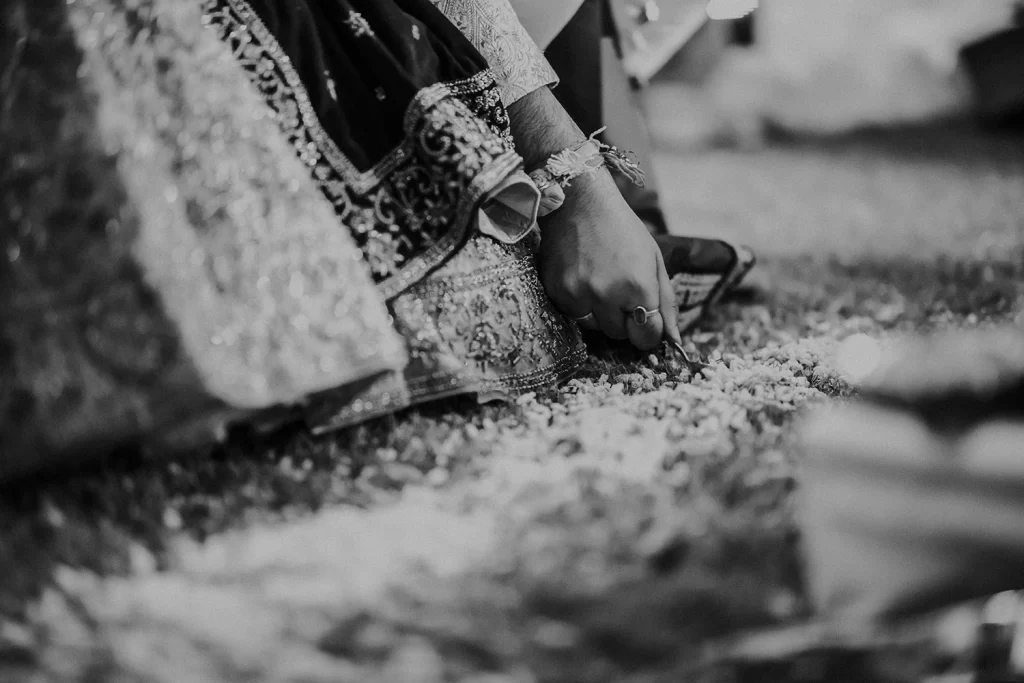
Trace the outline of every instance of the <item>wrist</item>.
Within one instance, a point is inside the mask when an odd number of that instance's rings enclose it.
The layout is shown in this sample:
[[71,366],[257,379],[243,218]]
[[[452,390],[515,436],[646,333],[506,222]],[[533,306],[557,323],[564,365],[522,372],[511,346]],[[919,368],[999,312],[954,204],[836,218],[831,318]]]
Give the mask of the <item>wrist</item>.
[[558,209],[566,200],[565,189],[570,187],[578,178],[588,176],[602,170],[620,172],[637,185],[644,186],[644,174],[635,160],[615,147],[607,145],[596,139],[597,135],[603,132],[602,128],[580,143],[552,155],[543,166],[528,172],[543,194],[542,205],[542,216]]
[[[583,215],[592,215],[589,211],[589,207],[606,204],[608,197],[620,197],[618,186],[607,169],[601,168],[577,178],[568,186],[564,188],[564,201],[557,210],[537,220],[543,236],[551,225],[557,225],[551,228],[560,232],[571,228],[578,223],[574,218]],[[588,227],[581,224],[580,227]]]
[[608,169],[601,167],[576,178],[564,190],[566,197],[564,208],[571,208],[581,204],[593,202],[597,198],[609,192],[619,193],[618,187]]
[[586,137],[571,118],[567,115],[548,88],[544,87],[534,91],[512,104],[508,108],[513,138],[516,144],[516,150],[523,159],[525,167],[529,172],[544,165],[551,156],[584,141]]

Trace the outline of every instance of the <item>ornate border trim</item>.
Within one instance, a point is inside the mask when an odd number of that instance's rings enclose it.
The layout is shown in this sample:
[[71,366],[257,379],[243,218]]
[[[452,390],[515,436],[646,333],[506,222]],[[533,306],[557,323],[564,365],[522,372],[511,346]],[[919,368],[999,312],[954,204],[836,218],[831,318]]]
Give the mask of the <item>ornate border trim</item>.
[[[299,74],[277,40],[246,0],[203,0],[203,24],[223,29],[226,42],[236,58],[243,57],[242,51],[252,43],[244,37],[248,33],[270,57],[275,71],[274,78],[288,88],[297,106],[301,121],[295,127],[306,131],[319,153],[355,194],[365,195],[383,182],[404,163],[412,159],[415,128],[429,110],[445,99],[476,94],[497,85],[493,73],[487,69],[467,79],[433,85],[421,90],[408,105],[403,120],[405,140],[368,171],[360,171],[340,149],[323,128]],[[487,193],[512,172],[523,167],[523,160],[514,150],[510,149],[494,159],[482,172],[474,177],[454,208],[450,229],[435,243],[410,259],[392,275],[377,284],[377,289],[385,300],[393,299],[440,265],[465,238],[473,218],[472,212]],[[312,171],[317,160],[302,159]]]
[[382,393],[378,399],[358,399],[319,423],[311,426],[312,434],[319,436],[392,413],[396,410],[415,406],[427,400],[433,401],[464,394],[473,394],[486,400],[495,400],[495,394],[509,394],[516,396],[560,383],[570,378],[578,372],[588,357],[585,348],[581,344],[570,353],[547,366],[530,373],[507,375],[491,379],[474,381],[450,375],[433,379],[430,385],[419,384],[416,388],[406,387],[400,375],[389,375],[380,382],[393,383],[398,395],[387,392]]
[[214,24],[212,15],[219,13],[225,16],[229,37],[236,37],[248,31],[269,54],[281,78],[294,95],[304,127],[325,159],[355,193],[365,194],[381,183],[403,162],[410,158],[412,151],[408,136],[412,134],[414,125],[428,109],[447,97],[479,93],[496,83],[492,72],[487,69],[467,79],[433,85],[421,90],[408,105],[403,120],[403,125],[407,138],[367,171],[360,171],[342,151],[324,129],[299,74],[273,34],[246,0],[203,0],[203,24]]
[[387,301],[392,299],[422,279],[425,275],[438,266],[467,236],[472,219],[472,212],[491,189],[498,185],[508,174],[523,167],[523,159],[517,154],[510,150],[496,160],[485,170],[476,176],[461,197],[452,221],[452,227],[440,240],[408,261],[407,265],[396,274],[378,284],[378,290]]

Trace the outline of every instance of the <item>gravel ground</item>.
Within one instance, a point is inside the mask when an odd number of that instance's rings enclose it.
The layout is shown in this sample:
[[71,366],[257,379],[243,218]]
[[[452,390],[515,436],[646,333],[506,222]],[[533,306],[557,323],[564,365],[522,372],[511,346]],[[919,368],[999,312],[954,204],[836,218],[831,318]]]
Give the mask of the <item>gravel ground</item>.
[[721,150],[661,157],[658,170],[676,229],[741,238],[762,254],[752,291],[720,308],[689,340],[714,367],[696,378],[669,356],[593,358],[583,374],[563,387],[504,406],[447,402],[319,440],[299,429],[265,438],[239,433],[221,450],[175,457],[120,453],[99,469],[2,493],[0,512],[0,681],[359,681],[515,683],[679,680],[709,640],[734,630],[795,620],[807,614],[799,556],[799,530],[792,516],[800,480],[799,415],[804,407],[843,400],[852,394],[847,338],[861,333],[882,344],[908,331],[986,326],[1021,319],[1024,303],[1024,141],[952,126],[866,132],[838,139],[778,140],[757,154]]

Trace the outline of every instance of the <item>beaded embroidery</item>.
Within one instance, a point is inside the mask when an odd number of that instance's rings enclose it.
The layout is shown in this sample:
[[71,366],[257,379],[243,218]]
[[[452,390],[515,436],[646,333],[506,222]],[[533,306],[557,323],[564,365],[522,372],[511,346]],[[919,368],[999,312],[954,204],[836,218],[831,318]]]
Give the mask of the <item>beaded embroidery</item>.
[[314,433],[324,433],[441,396],[471,392],[486,400],[510,397],[551,385],[574,374],[587,356],[578,328],[558,312],[543,290],[529,244],[504,245],[478,234],[456,253],[453,258],[391,303],[395,326],[407,341],[410,362],[403,375],[389,375],[360,394],[356,399],[323,412],[306,414]]
[[164,450],[218,439],[232,421],[258,419],[263,429],[289,418],[286,406],[332,388],[371,380],[406,363],[405,349],[347,231],[339,229],[334,214],[225,45],[201,25],[199,4],[177,0],[15,0],[4,3],[0,16],[18,13],[24,19],[0,26],[0,44],[17,46],[29,59],[10,61],[0,125],[0,216],[0,395],[0,478],[60,463],[79,463],[87,453],[144,439]]
[[375,35],[369,23],[361,13],[355,11],[351,11],[349,16],[345,21],[353,33],[356,38],[367,36],[374,37]]
[[277,116],[279,124],[342,222],[350,229],[382,295],[389,300],[412,285],[448,257],[466,234],[475,207],[488,191],[523,163],[512,147],[509,120],[492,73],[485,71],[465,80],[434,85],[420,91],[408,107],[404,122],[405,140],[368,171],[359,171],[327,134],[320,123],[301,79],[279,44],[245,0],[203,0],[204,19],[227,44]]
[[395,327],[406,342],[410,362],[403,372],[388,374],[354,397],[346,395],[338,405],[307,414],[307,422],[318,432],[339,428],[433,398],[472,391],[486,400],[514,395],[552,384],[574,373],[586,356],[578,329],[555,309],[543,290],[529,248],[523,243],[504,245],[480,233],[462,241],[482,197],[523,165],[512,144],[508,118],[494,77],[489,70],[463,81],[435,85],[418,92],[404,118],[405,141],[369,170],[359,171],[323,131],[298,75],[269,32],[243,0],[204,0],[208,24],[216,28],[278,116],[283,130],[356,241],[390,307]]

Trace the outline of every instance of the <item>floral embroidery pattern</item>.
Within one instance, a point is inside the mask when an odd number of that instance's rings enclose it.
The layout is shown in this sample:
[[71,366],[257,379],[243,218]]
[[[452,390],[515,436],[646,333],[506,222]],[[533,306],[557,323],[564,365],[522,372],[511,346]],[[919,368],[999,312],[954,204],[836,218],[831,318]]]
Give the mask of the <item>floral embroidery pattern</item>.
[[345,21],[356,38],[365,36],[374,37],[375,35],[369,23],[362,14],[353,10]]
[[478,201],[495,185],[523,163],[511,145],[509,121],[493,76],[486,71],[464,81],[430,86],[419,93],[408,109],[405,141],[368,171],[359,171],[323,130],[301,80],[276,40],[244,0],[203,0],[206,21],[226,43],[277,116],[278,123],[344,225],[349,227],[382,295],[389,300],[415,283],[452,253],[465,234]]
[[553,383],[572,375],[587,356],[577,327],[558,312],[544,292],[528,244],[504,245],[482,235],[475,235],[452,259],[392,302],[395,325],[406,341],[410,360],[403,377],[384,380],[313,428],[319,434],[440,395],[472,391],[482,396],[509,398]]

